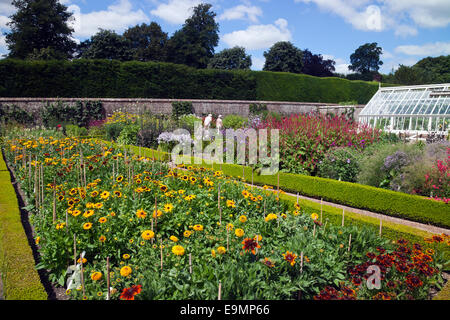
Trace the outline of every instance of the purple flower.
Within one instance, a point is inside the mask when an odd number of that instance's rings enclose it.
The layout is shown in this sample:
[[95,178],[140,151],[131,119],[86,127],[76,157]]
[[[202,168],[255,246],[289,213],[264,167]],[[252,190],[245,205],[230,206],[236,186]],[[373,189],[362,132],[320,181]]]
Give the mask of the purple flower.
[[348,165],[351,161],[350,159],[347,159],[347,160]]

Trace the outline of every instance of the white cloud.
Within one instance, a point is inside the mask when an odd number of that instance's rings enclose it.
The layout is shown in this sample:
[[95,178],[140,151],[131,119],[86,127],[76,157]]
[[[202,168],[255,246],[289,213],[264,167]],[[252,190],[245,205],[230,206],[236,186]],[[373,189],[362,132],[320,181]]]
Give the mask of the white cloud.
[[405,45],[399,46],[395,48],[395,52],[402,53],[407,55],[420,56],[433,56],[446,55],[450,55],[450,42],[437,42],[433,43],[429,43],[422,45]]
[[444,27],[450,24],[450,0],[430,0],[426,1],[420,0],[383,0],[387,11],[391,12],[392,14],[405,13],[420,27],[427,27],[431,28],[436,27]]
[[12,1],[10,0],[0,0],[0,13],[3,15],[9,16],[15,12],[16,10],[15,6],[12,5]]
[[6,16],[0,16],[0,29],[4,29],[9,28],[7,25],[7,23],[11,20]]
[[435,28],[440,27],[445,27],[450,24],[450,0],[356,0],[295,0],[295,2],[314,3],[321,9],[325,11],[331,12],[341,17],[347,22],[353,25],[356,29],[366,31],[382,31],[387,29],[391,29],[395,30],[395,35],[404,37],[418,35],[417,27]]
[[244,20],[248,20],[254,23],[258,23],[258,16],[262,16],[263,13],[260,7],[254,6],[238,5],[238,6],[231,8],[225,10],[223,14],[222,14],[217,18],[220,20],[235,20],[239,19]]
[[170,0],[166,3],[159,4],[157,8],[153,10],[151,10],[151,14],[160,18],[172,24],[183,24],[187,18],[191,16],[193,12],[193,8],[203,2],[200,0]]
[[386,22],[383,17],[379,6],[373,5],[364,6],[370,1],[366,0],[295,0],[295,2],[315,3],[320,9],[331,12],[340,16],[347,22],[353,25],[357,30],[372,31],[381,31],[385,29]]
[[270,47],[275,43],[279,41],[291,41],[292,37],[291,33],[288,28],[288,24],[287,20],[280,18],[273,23],[275,24],[261,25],[251,25],[245,30],[239,30],[223,35],[222,40],[230,47],[241,46],[248,50],[266,49]]
[[345,60],[340,58],[336,58],[332,55],[328,54],[323,54],[322,56],[324,60],[334,60],[335,62],[335,72],[340,74],[344,74],[346,75],[354,72],[349,70],[348,67],[350,64],[345,61]]
[[117,32],[121,32],[130,26],[132,26],[142,22],[148,22],[149,20],[146,14],[141,9],[133,11],[132,5],[129,0],[119,0],[119,1],[107,7],[107,10],[95,11],[87,13],[82,13],[80,7],[76,5],[71,5],[67,8],[72,12],[75,19],[72,25],[74,29],[74,37],[88,37],[97,33],[99,28],[113,30]]

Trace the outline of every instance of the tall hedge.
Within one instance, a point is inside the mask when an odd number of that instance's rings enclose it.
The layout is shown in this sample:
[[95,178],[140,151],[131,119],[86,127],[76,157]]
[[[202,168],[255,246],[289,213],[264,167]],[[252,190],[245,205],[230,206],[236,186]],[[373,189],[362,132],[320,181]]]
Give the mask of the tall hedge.
[[335,103],[354,100],[365,105],[378,89],[378,83],[359,81],[353,81],[337,78],[321,78],[300,74],[258,71],[233,71],[206,69],[196,69],[177,64],[153,62],[124,62],[105,60],[40,61],[29,61],[6,59],[0,61],[0,97],[47,97],[122,98],[154,98],[199,99],[252,100],[316,102]]

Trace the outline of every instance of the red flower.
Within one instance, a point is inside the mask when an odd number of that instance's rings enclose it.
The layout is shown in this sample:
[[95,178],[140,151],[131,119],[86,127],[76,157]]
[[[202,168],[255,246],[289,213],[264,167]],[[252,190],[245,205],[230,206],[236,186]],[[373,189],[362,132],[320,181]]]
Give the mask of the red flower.
[[125,300],[134,300],[135,295],[139,294],[141,291],[142,286],[140,285],[133,285],[133,286],[129,288],[125,288],[122,292],[120,299]]

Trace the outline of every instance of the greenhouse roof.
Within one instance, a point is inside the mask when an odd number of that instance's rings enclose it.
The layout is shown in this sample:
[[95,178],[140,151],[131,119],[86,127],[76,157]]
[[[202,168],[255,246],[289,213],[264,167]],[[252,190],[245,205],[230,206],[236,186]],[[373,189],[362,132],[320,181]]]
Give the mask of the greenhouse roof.
[[375,126],[381,127],[385,129],[403,131],[446,131],[448,127],[448,121],[450,117],[450,84],[434,84],[432,85],[404,86],[400,87],[388,87],[380,88],[361,112],[359,116],[360,121]]
[[450,116],[450,84],[436,84],[434,85],[406,86],[400,87],[390,87],[380,88],[362,111],[359,116],[420,116]]

